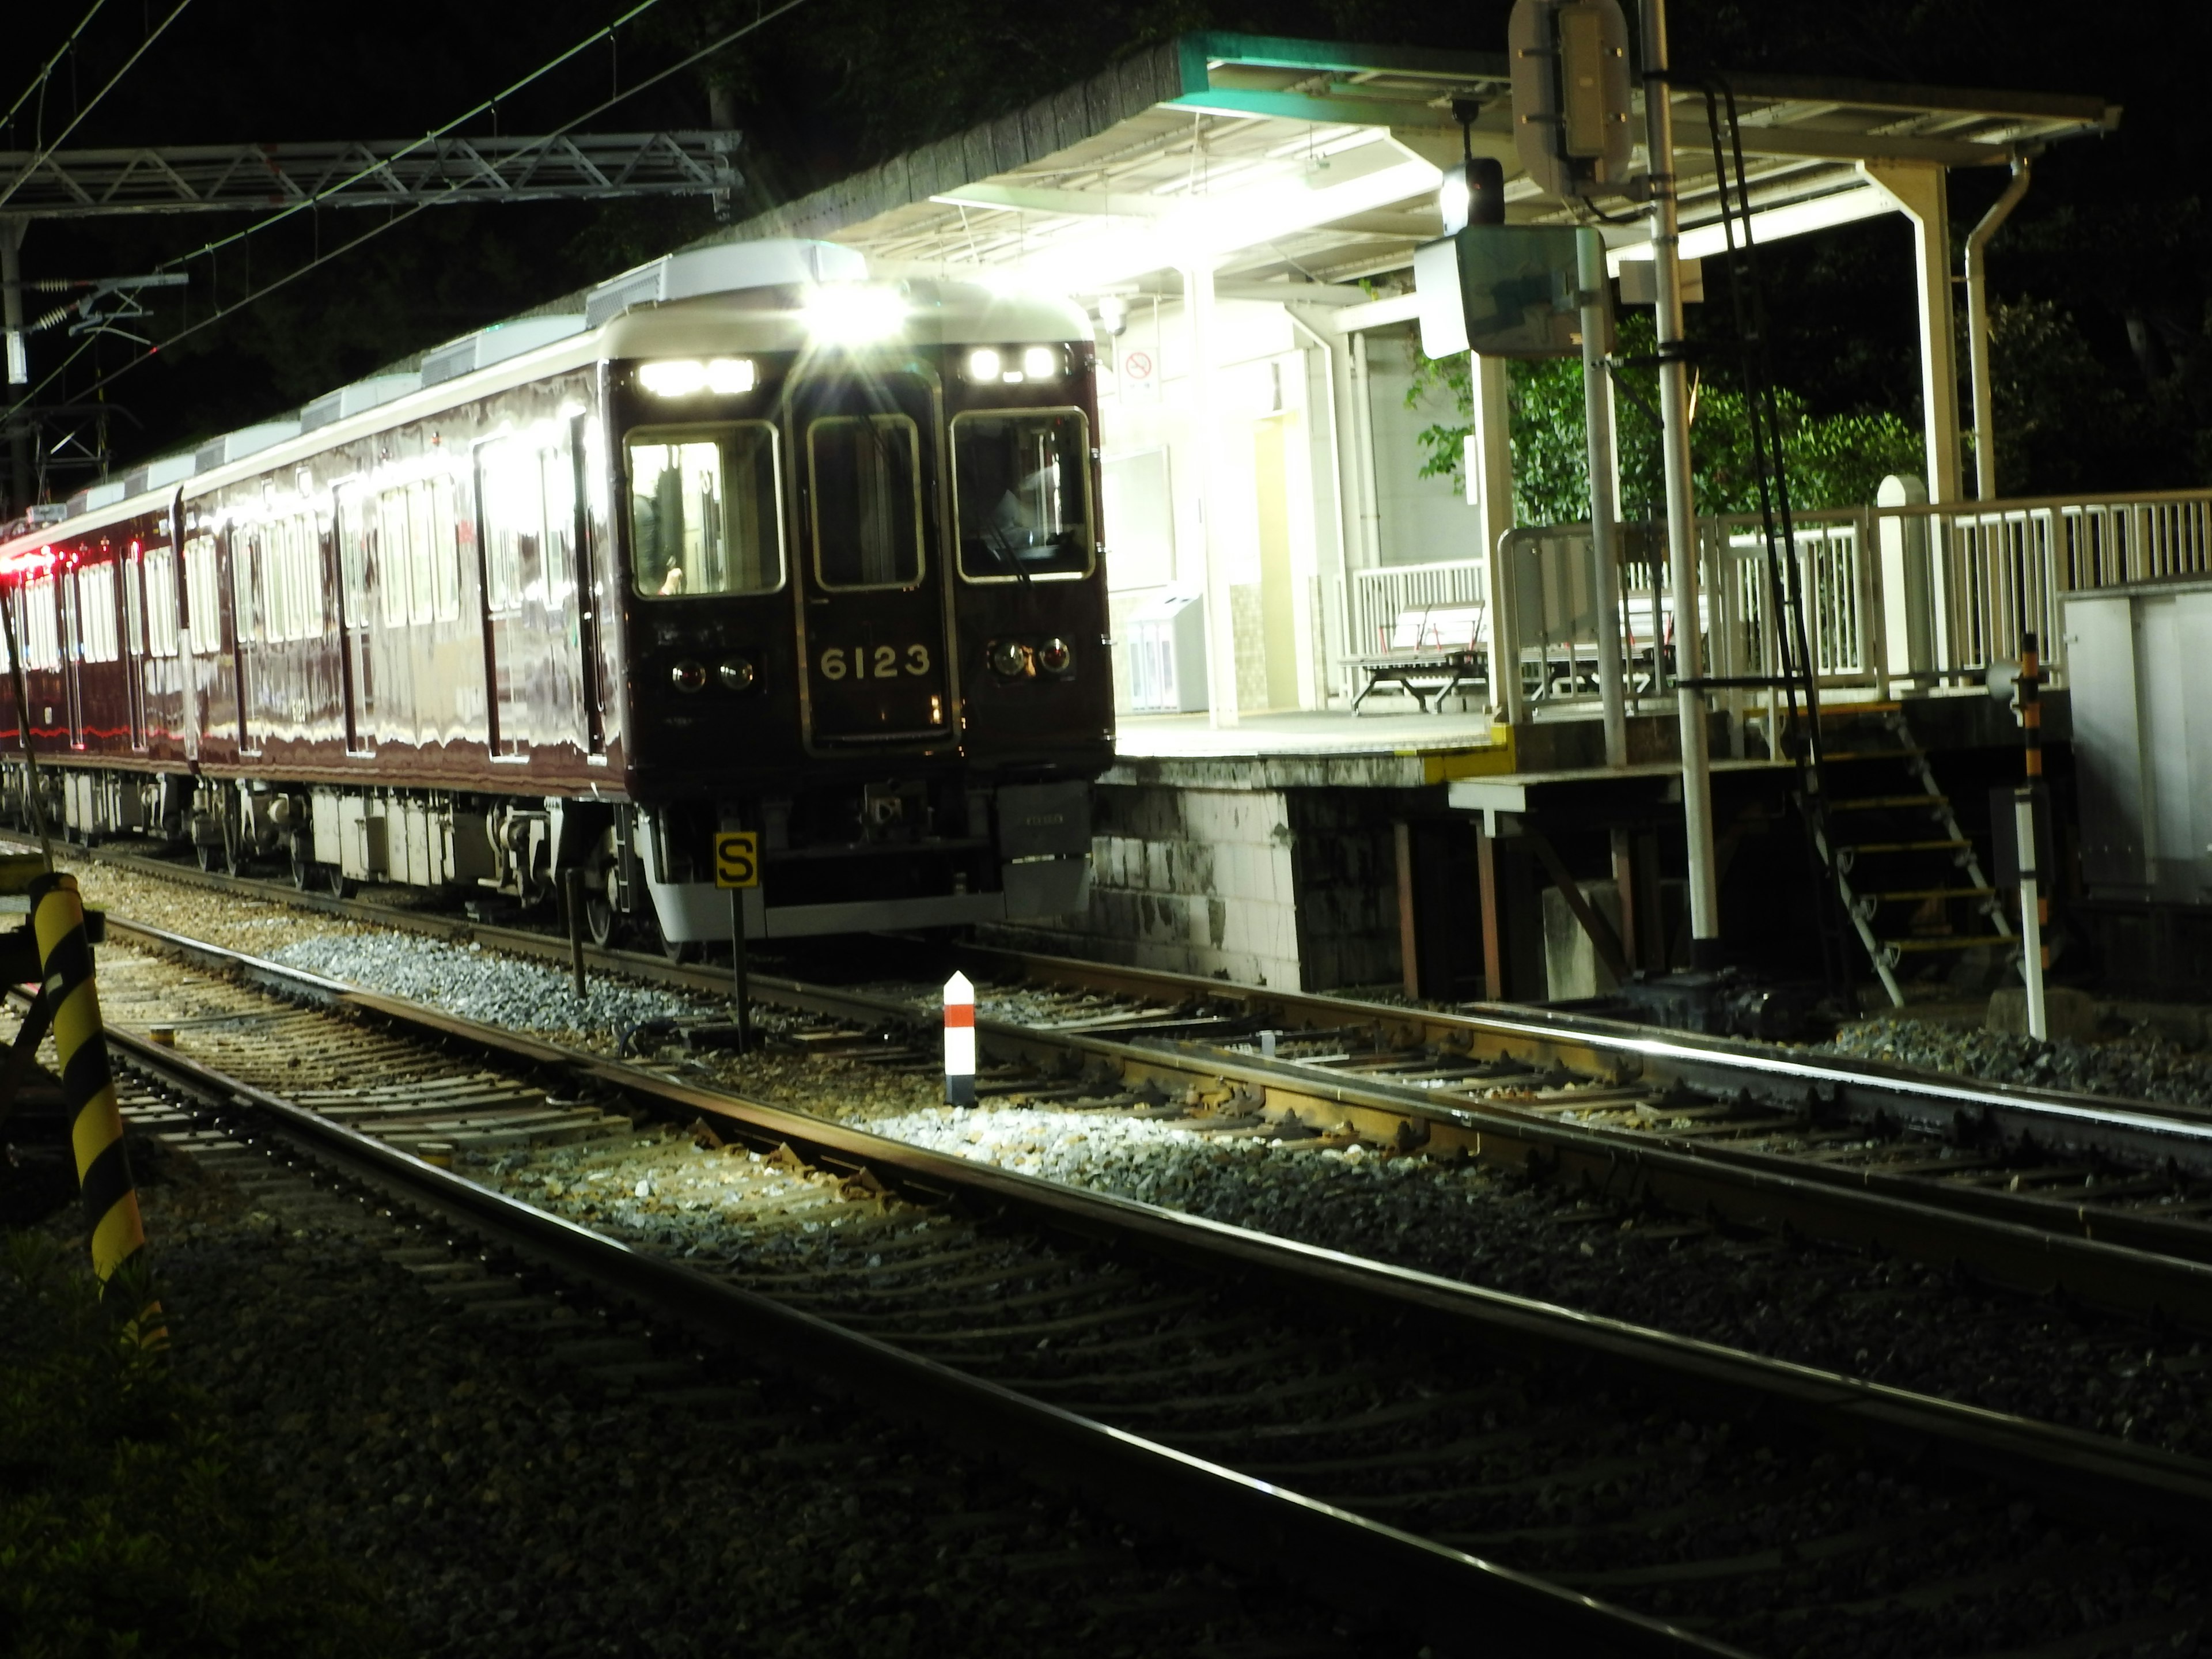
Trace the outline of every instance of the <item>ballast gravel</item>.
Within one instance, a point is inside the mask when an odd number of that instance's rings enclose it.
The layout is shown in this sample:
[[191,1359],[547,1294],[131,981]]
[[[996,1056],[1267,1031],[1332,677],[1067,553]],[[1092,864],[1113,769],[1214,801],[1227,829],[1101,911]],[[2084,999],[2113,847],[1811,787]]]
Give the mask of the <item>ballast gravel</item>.
[[2142,1034],[2093,1044],[2069,1039],[2045,1041],[2017,1035],[1902,1018],[1863,1022],[1842,1028],[1832,1041],[1815,1051],[2003,1084],[2022,1085],[2191,1106],[2212,1106],[2212,1057]]
[[[388,1255],[392,1224],[329,1218],[327,1200],[303,1210],[140,1146],[136,1161],[176,1367],[226,1413],[234,1439],[280,1512],[368,1570],[422,1654],[486,1659],[593,1659],[605,1655],[795,1659],[1174,1655],[1235,1659],[1325,1654],[1412,1659],[1408,1650],[1334,1638],[1327,1620],[1271,1587],[1256,1594],[1260,1623],[1239,1610],[1249,1592],[1185,1548],[1145,1539],[792,1380],[723,1370],[711,1400],[686,1402],[602,1381],[497,1308],[444,1295]],[[44,1224],[81,1249],[74,1207]],[[1314,1639],[1291,1641],[1303,1617]]]
[[285,965],[432,1006],[459,1017],[517,1031],[572,1034],[596,1039],[595,1046],[616,1043],[624,1032],[652,1021],[680,1018],[712,1018],[724,1011],[723,1005],[602,975],[591,975],[580,1001],[568,971],[486,949],[392,933],[321,936],[278,946],[267,954]]

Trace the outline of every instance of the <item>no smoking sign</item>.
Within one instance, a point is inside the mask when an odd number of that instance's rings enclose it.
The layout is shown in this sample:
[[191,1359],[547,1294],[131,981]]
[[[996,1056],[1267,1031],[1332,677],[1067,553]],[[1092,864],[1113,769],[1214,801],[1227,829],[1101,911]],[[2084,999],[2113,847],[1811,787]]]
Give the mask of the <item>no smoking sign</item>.
[[1154,372],[1152,361],[1147,353],[1139,350],[1128,352],[1121,358],[1121,372],[1125,380],[1133,382],[1147,381]]

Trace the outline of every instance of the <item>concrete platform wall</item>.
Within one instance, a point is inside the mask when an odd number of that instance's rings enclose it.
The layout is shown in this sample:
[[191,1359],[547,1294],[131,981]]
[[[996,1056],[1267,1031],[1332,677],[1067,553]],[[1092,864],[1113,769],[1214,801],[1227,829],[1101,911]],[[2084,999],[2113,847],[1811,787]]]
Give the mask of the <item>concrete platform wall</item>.
[[1049,923],[993,931],[993,937],[1036,949],[1293,989],[1316,989],[1396,981],[1400,974],[1391,801],[1395,792],[1108,782],[1096,790],[1092,896],[1087,914]]

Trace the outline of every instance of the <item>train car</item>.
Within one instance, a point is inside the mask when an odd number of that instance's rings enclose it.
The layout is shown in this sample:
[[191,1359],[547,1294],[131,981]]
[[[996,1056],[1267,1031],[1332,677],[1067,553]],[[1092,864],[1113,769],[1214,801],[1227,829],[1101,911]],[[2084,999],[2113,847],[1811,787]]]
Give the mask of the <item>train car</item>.
[[301,885],[385,881],[540,901],[575,879],[592,935],[604,942],[629,918],[678,955],[732,933],[727,897],[713,884],[713,836],[735,828],[760,835],[763,883],[745,899],[751,938],[1036,917],[1080,908],[1088,896],[1089,787],[1113,750],[1091,333],[1085,313],[1066,301],[927,280],[871,282],[857,255],[831,245],[768,241],[672,254],[589,292],[581,310],[493,327],[309,406],[299,420],[240,433],[79,499],[71,515],[0,544],[0,580],[20,659],[0,686],[0,812],[28,820],[27,726],[48,821],[85,840],[130,834],[193,846],[207,867],[283,860]]

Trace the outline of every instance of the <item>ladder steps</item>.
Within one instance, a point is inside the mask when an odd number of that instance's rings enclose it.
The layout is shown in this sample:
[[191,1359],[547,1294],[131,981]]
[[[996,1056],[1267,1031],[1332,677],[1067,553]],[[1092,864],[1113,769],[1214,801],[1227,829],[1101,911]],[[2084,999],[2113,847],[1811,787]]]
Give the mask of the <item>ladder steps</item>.
[[1903,952],[1922,952],[1958,951],[1988,945],[2008,945],[2016,942],[2008,935],[1988,934],[1879,941],[1887,949]]
[[1949,805],[1948,797],[1939,793],[1920,793],[1917,794],[1881,796],[1835,800],[1829,803],[1830,811],[1881,810],[1919,807],[1923,808]]
[[1972,843],[1966,838],[1878,843],[1839,843],[1836,850],[1867,854],[1887,854],[1924,851],[1957,850],[1969,848]]
[[1957,898],[1994,898],[1997,890],[1992,887],[1937,887],[1933,888],[1869,891],[1861,894],[1861,897],[1887,902]]

